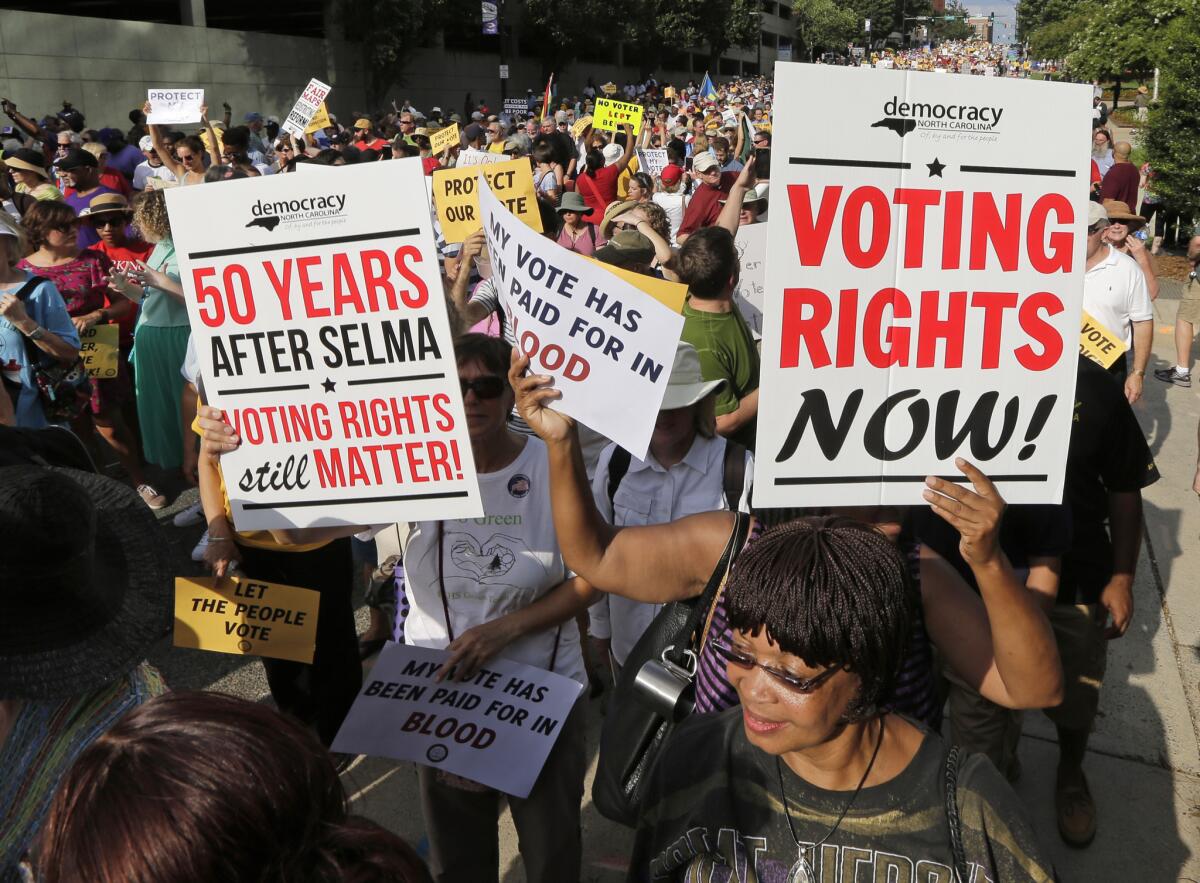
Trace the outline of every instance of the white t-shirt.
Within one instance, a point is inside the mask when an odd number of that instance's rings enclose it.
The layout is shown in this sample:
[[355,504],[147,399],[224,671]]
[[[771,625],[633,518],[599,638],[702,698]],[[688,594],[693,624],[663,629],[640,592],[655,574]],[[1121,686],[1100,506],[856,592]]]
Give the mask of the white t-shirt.
[[[611,458],[617,446],[609,445],[601,455],[591,487],[597,507],[605,519],[615,526],[662,524],[702,512],[731,509],[735,505],[740,511],[749,512],[754,460],[747,450],[744,482],[738,500],[727,500],[724,493],[724,461],[727,442],[722,436],[710,439],[697,436],[685,458],[666,470],[649,453],[646,461],[633,458],[610,503],[608,488]],[[639,639],[661,609],[662,605],[638,602],[616,595],[607,595],[589,610],[590,632],[596,638],[611,638],[611,650],[618,664],[623,664]]]
[[[478,474],[485,517],[443,521],[441,572],[450,619],[450,631],[456,638],[471,628],[528,606],[570,576],[563,559],[554,529],[549,493],[547,452],[544,443],[536,437],[527,437],[522,451],[514,462],[499,472]],[[411,526],[403,551],[407,594],[411,609],[405,623],[405,641],[414,646],[443,649],[450,643],[439,580],[438,549],[438,522],[418,522]],[[546,670],[555,657],[553,671],[587,685],[576,622],[569,622],[525,637],[507,646],[499,656]]]
[[1098,322],[1122,340],[1128,348],[1132,343],[1132,331],[1130,323],[1154,319],[1153,307],[1143,271],[1135,260],[1109,245],[1107,258],[1086,272],[1084,282],[1084,309]]
[[662,208],[666,214],[670,227],[670,245],[676,246],[676,235],[685,213],[687,198],[682,189],[674,193],[659,192],[653,193],[652,200]]
[[145,189],[147,179],[156,178],[171,182],[177,182],[176,176],[167,167],[162,165],[155,167],[150,165],[147,160],[135,167],[132,185],[133,189],[140,191]]

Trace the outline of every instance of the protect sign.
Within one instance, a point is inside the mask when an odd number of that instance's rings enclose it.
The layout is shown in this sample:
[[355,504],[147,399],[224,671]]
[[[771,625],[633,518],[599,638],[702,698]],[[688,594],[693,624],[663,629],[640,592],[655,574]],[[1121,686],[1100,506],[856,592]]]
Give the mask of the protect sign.
[[641,105],[602,98],[597,98],[592,125],[595,130],[622,131],[625,125],[632,126],[635,133],[640,129],[644,110]]
[[281,125],[282,129],[296,138],[300,138],[308,131],[310,124],[321,109],[332,87],[312,77],[309,82]]
[[970,459],[992,478],[1009,503],[1060,502],[1072,413],[1084,270],[1088,161],[1070,143],[1087,125],[1092,97],[1087,86],[783,63],[776,66],[777,103],[817,100],[816,117],[829,123],[815,129],[785,115],[775,129],[773,208],[768,224],[755,506],[918,504],[928,474],[964,481],[953,459]]
[[458,146],[461,140],[459,125],[456,123],[451,123],[450,125],[434,132],[430,136],[430,145],[431,149],[434,154],[441,154],[446,148]]
[[465,681],[434,680],[450,652],[389,642],[384,648],[333,743],[332,751],[408,760],[458,775],[517,797],[528,797],[583,687],[572,678],[497,657]]
[[258,581],[240,575],[223,578],[177,578],[175,584],[174,646],[240,655],[253,655],[311,663],[314,653],[320,593],[313,590]]
[[644,458],[666,387],[684,319],[655,298],[592,261],[562,247],[518,222],[490,188],[482,185],[480,203],[495,283],[521,352],[530,358],[532,372],[552,375],[562,396],[553,406],[585,424],[640,458]]
[[424,175],[416,158],[349,167],[330,174],[283,175],[229,182],[223,188],[177,188],[166,195],[206,401],[222,410],[243,442],[221,460],[236,529],[375,524],[482,515],[428,210],[424,200],[380,200],[380,193],[423,193]]
[[150,109],[147,115],[147,123],[152,125],[169,124],[182,124],[198,122],[202,119],[201,108],[205,105],[203,89],[149,89],[147,93]]
[[478,182],[480,169],[486,177],[496,195],[513,214],[531,228],[539,232],[543,230],[529,160],[519,158],[513,160],[481,166],[436,170],[432,176],[434,201],[443,236],[447,243],[460,243],[481,227]]

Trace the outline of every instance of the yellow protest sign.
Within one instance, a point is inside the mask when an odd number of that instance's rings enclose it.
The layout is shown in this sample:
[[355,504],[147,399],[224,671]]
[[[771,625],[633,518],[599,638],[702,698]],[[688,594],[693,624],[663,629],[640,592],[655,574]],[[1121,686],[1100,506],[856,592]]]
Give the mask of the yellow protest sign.
[[460,168],[435,170],[432,176],[434,201],[443,235],[447,243],[459,243],[481,227],[478,193],[478,173],[482,170],[494,193],[510,211],[532,228],[540,233],[543,229],[529,159],[519,158],[510,161]]
[[306,135],[323,129],[332,125],[332,121],[329,118],[326,106],[323,101],[309,123],[304,130]]
[[1085,311],[1082,315],[1082,324],[1079,343],[1080,354],[1108,369],[1128,348],[1113,332],[1096,321]]
[[80,334],[80,354],[89,376],[99,379],[112,379],[118,377],[118,365],[119,351],[118,347],[119,327],[115,324],[94,325]]
[[575,122],[571,128],[572,137],[578,139],[587,128],[592,125],[593,119],[591,115],[585,115]]
[[240,655],[253,655],[311,663],[314,653],[320,592],[312,590],[263,582],[239,575],[226,578],[175,578],[174,646]]
[[656,299],[674,312],[681,313],[686,299],[687,285],[635,272],[588,257],[593,262]]
[[663,91],[663,97],[666,99],[674,99],[676,94],[674,87],[670,86],[666,86]]
[[448,147],[458,146],[460,143],[460,132],[458,123],[453,123],[448,126],[441,129],[435,132],[430,135],[430,145],[433,153],[436,155],[441,153]]
[[615,83],[609,81],[601,86],[601,91],[607,95],[614,95],[618,93],[618,88]]
[[636,133],[640,128],[644,109],[641,105],[601,98],[596,101],[593,127],[598,130],[619,131],[625,125],[631,125]]

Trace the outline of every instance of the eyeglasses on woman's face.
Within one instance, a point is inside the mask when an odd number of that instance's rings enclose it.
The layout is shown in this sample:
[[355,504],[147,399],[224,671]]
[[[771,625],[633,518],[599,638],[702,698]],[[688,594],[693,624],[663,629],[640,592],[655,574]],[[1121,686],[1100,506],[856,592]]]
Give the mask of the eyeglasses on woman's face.
[[124,227],[129,221],[128,216],[123,214],[107,214],[95,216],[90,219],[92,226],[97,229],[102,229],[110,227],[119,228]]
[[759,668],[772,678],[796,693],[811,694],[841,669],[840,665],[829,666],[816,676],[805,678],[791,673],[783,669],[761,663],[749,652],[719,640],[712,640],[710,644],[714,650],[726,663],[747,671]]
[[196,154],[189,152],[183,152],[181,151],[177,153],[179,161],[185,164],[189,164],[193,161],[199,158]]
[[496,399],[502,395],[506,384],[506,380],[496,375],[485,375],[472,379],[460,378],[460,385],[464,400],[469,392],[473,392],[478,399],[485,400]]

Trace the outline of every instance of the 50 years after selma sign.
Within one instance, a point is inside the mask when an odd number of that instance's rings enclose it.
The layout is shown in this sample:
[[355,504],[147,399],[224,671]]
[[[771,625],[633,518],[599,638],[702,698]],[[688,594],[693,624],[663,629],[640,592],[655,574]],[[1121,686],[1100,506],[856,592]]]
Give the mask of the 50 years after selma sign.
[[229,182],[220,188],[175,188],[166,195],[200,365],[205,401],[222,409],[243,443],[221,462],[238,530],[476,516],[482,514],[426,201],[404,195],[425,195],[420,163],[402,160],[339,170],[338,175],[285,175]]

